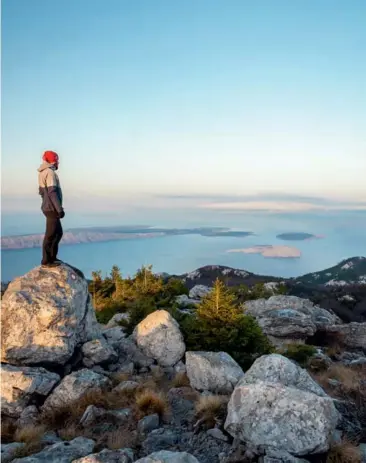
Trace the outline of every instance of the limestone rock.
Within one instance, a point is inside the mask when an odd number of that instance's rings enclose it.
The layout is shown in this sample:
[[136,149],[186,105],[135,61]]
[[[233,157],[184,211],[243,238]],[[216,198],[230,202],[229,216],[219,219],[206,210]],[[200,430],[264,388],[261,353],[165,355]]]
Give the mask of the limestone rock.
[[95,340],[89,341],[82,346],[82,352],[84,356],[83,361],[84,365],[89,368],[95,365],[111,363],[115,362],[118,358],[117,354],[114,349],[110,346],[104,338],[96,339]]
[[231,393],[238,382],[244,375],[243,371],[237,363],[229,354],[222,352],[186,352],[186,363],[187,373],[191,386],[198,390],[203,390],[217,393],[226,394]]
[[237,386],[232,395],[228,407],[228,413],[224,428],[233,436],[252,445],[268,447],[286,451],[295,456],[301,456],[309,454],[327,452],[338,421],[339,415],[331,399],[280,384],[268,383],[259,381],[254,384],[246,384]]
[[60,380],[60,376],[56,373],[52,373],[41,367],[19,367],[6,364],[1,365],[1,405],[2,413],[6,415],[18,418],[26,407],[29,405],[32,399],[38,396],[46,397]]
[[132,463],[134,457],[132,449],[125,449],[111,450],[105,449],[98,453],[95,453],[73,461],[72,463]]
[[283,385],[299,389],[305,391],[313,393],[321,397],[327,397],[327,395],[321,387],[314,381],[306,370],[300,367],[290,360],[283,356],[278,354],[272,354],[268,355],[264,355],[256,360],[237,385],[254,384],[259,381],[262,381],[270,383],[279,383]]
[[55,389],[52,393],[46,400],[43,406],[44,410],[55,408],[57,408],[63,405],[73,403],[79,399],[90,390],[102,390],[110,384],[110,382],[108,378],[102,375],[98,374],[91,370],[83,369],[64,377],[60,384]]
[[200,299],[204,298],[207,294],[211,292],[212,288],[208,287],[204,285],[195,285],[189,292],[189,298],[192,299]]
[[281,341],[290,342],[296,340],[303,340],[310,336],[313,336],[318,329],[323,329],[328,326],[342,322],[337,316],[330,312],[313,304],[310,300],[292,296],[275,295],[267,299],[260,299],[246,302],[243,307],[244,313],[254,316],[265,334],[269,336],[272,341],[275,345],[281,345]]
[[357,322],[351,322],[351,323],[339,325],[328,326],[326,330],[327,333],[338,334],[340,343],[346,347],[352,349],[360,349],[366,352],[366,322],[361,323]]
[[2,361],[18,365],[57,364],[65,364],[73,354],[76,346],[101,336],[101,334],[90,299],[87,282],[78,272],[66,265],[50,269],[38,267],[21,277],[11,282],[2,299]]
[[165,450],[153,453],[146,457],[138,460],[134,463],[199,463],[197,459],[192,455],[185,452],[173,452]]
[[95,444],[93,440],[80,437],[78,437],[68,442],[61,442],[47,447],[40,452],[30,456],[13,460],[13,463],[69,463],[92,452]]
[[168,312],[164,310],[158,310],[149,315],[141,322],[136,326],[133,337],[137,345],[145,355],[154,359],[162,366],[172,366],[179,362],[183,356],[185,351],[185,344],[178,324]]

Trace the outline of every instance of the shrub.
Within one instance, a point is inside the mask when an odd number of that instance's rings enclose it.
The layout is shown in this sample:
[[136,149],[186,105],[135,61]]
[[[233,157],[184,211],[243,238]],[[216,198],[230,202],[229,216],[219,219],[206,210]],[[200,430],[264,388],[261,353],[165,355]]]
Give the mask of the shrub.
[[286,346],[286,349],[283,355],[288,358],[295,361],[304,367],[307,365],[309,360],[317,351],[315,347],[310,345],[300,344],[290,344]]
[[359,448],[354,444],[344,439],[341,443],[333,445],[329,451],[327,456],[326,463],[361,463],[361,456]]
[[26,426],[21,428],[18,428],[15,433],[14,438],[16,442],[21,442],[29,444],[29,443],[36,442],[40,441],[47,429],[45,425],[40,425],[36,426],[32,425],[31,425]]
[[188,387],[190,386],[190,382],[188,377],[186,373],[184,372],[180,372],[176,374],[172,381],[171,386],[171,387],[175,388],[184,387]]
[[198,420],[194,427],[198,428],[203,427],[206,429],[209,429],[214,427],[219,424],[220,426],[225,421],[227,409],[228,397],[224,396],[214,395],[209,396],[201,396],[196,404],[195,410]]
[[162,393],[158,393],[153,390],[146,389],[141,392],[137,393],[136,398],[136,405],[141,415],[141,416],[145,416],[156,413],[162,418],[163,418],[167,415],[169,408],[168,402],[166,397]]

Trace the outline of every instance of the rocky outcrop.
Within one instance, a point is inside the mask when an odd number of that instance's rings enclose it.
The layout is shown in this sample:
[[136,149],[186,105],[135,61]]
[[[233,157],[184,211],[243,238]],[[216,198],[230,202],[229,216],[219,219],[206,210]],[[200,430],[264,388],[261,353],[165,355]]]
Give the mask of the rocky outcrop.
[[48,397],[43,406],[43,410],[55,409],[64,405],[71,404],[77,401],[90,390],[97,390],[101,391],[111,384],[108,378],[93,371],[92,370],[82,369],[64,377],[62,381]]
[[174,366],[183,357],[185,350],[185,344],[178,324],[168,312],[163,310],[158,310],[149,315],[141,322],[136,327],[133,334],[133,338],[138,346],[146,356],[150,357],[157,361],[162,366]]
[[229,354],[222,352],[186,352],[186,363],[187,373],[191,386],[197,390],[206,391],[223,394],[230,394],[244,374],[242,369]]
[[254,384],[259,381],[263,381],[269,383],[279,383],[285,386],[292,387],[297,389],[315,394],[321,397],[327,397],[327,395],[324,391],[311,377],[305,369],[303,369],[290,360],[283,356],[278,354],[271,354],[262,356],[256,360],[240,381],[238,386],[242,386],[248,384]]
[[25,443],[16,442],[12,442],[14,443],[4,444],[0,444],[1,452],[1,462],[4,463],[8,463],[14,460],[14,456],[15,457],[17,452],[24,447],[25,447]]
[[89,368],[95,365],[106,364],[115,362],[118,358],[118,356],[114,349],[112,348],[104,338],[96,339],[95,340],[89,341],[82,346],[83,360],[84,365]]
[[197,459],[189,453],[183,452],[173,452],[165,450],[153,453],[148,456],[138,460],[134,463],[199,463]]
[[60,381],[60,377],[57,373],[52,373],[40,367],[20,367],[3,364],[1,367],[1,409],[3,414],[13,417],[20,417],[23,411],[33,400],[41,397],[45,398],[52,390],[56,384]]
[[76,346],[93,339],[100,338],[101,334],[89,296],[87,282],[78,272],[66,265],[51,269],[45,269],[38,267],[21,277],[16,279],[10,284],[3,297],[2,304],[2,350],[1,359],[5,362],[18,365],[57,364],[65,364],[73,354]]
[[92,454],[82,458],[73,461],[72,463],[132,463],[134,457],[132,449],[123,449],[113,450],[105,449],[100,452]]
[[246,302],[243,307],[245,313],[254,317],[264,332],[276,346],[288,342],[303,341],[307,338],[314,335],[317,330],[323,330],[327,327],[342,322],[337,316],[326,310],[314,305],[311,301],[294,296],[273,296],[268,299],[260,299]]
[[338,419],[338,413],[331,399],[291,387],[284,386],[279,383],[269,383],[261,381],[251,384],[242,384],[236,387],[231,397],[228,407],[228,414],[225,424],[225,428],[232,436],[255,446],[264,446],[286,451],[293,455],[298,456],[326,452],[329,448],[333,433],[336,427]]
[[348,348],[353,349],[360,349],[366,351],[366,322],[360,323],[352,322],[348,324],[336,325],[328,326],[326,329],[327,334],[331,334],[336,336],[340,344],[341,344]]
[[204,285],[195,285],[189,292],[189,298],[192,299],[198,299],[198,300],[203,298],[208,294],[211,292],[212,288],[209,287]]
[[51,446],[48,446],[40,452],[27,457],[13,460],[13,463],[69,463],[92,452],[95,444],[93,440],[80,437],[78,437],[68,442],[63,442],[57,443]]

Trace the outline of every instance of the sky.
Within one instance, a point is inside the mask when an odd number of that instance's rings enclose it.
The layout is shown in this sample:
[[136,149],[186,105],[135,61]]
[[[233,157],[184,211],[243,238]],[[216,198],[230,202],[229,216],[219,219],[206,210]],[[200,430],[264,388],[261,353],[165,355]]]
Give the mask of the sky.
[[131,213],[136,210],[199,211],[250,211],[366,210],[366,2],[362,0],[229,0],[132,0],[2,0],[2,212],[15,214],[39,211],[37,171],[44,149],[58,151],[61,160],[59,174],[64,193],[66,213]]

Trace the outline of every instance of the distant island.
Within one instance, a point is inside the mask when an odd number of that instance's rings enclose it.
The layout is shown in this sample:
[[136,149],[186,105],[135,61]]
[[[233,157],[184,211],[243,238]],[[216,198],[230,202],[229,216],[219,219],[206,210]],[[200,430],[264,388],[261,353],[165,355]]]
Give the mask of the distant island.
[[288,259],[297,258],[301,257],[301,251],[295,247],[285,246],[263,245],[257,245],[259,246],[250,247],[242,249],[231,249],[226,252],[233,253],[256,254],[260,254],[264,257],[269,258],[284,258]]
[[[117,226],[115,227],[102,227],[76,228],[70,229],[64,232],[62,243],[69,245],[86,243],[115,241],[129,239],[143,239],[179,235],[187,235],[194,234],[209,237],[244,237],[253,235],[253,232],[231,230],[230,228],[214,227],[208,227],[180,229],[157,228],[148,226]],[[43,234],[28,234],[30,235],[7,236],[1,238],[1,246],[2,250],[10,250],[32,248],[38,248],[42,246]]]
[[288,233],[283,233],[276,236],[279,239],[289,241],[301,241],[313,239],[319,239],[324,237],[320,235],[309,234],[311,233],[299,232],[290,232]]

